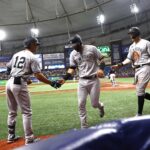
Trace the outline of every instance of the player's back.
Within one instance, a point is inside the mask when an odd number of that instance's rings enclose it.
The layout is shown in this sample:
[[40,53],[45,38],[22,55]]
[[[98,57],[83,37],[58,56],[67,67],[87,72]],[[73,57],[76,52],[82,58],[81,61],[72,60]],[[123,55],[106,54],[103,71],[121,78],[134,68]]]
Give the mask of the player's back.
[[28,50],[23,50],[15,54],[14,55],[12,58],[13,59],[9,62],[8,66],[10,66],[11,70],[11,71],[10,75],[13,77],[23,76],[24,75],[28,75],[32,73],[30,63],[31,65],[31,62],[34,58],[34,54]]

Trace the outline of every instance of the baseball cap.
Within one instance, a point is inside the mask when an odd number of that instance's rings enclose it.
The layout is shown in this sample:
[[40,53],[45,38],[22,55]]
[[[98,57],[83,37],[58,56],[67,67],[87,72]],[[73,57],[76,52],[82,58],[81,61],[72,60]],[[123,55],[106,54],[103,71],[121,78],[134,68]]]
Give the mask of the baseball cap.
[[23,42],[23,44],[25,48],[29,47],[31,43],[35,43],[36,45],[40,45],[40,44],[37,38],[33,37],[27,37]]

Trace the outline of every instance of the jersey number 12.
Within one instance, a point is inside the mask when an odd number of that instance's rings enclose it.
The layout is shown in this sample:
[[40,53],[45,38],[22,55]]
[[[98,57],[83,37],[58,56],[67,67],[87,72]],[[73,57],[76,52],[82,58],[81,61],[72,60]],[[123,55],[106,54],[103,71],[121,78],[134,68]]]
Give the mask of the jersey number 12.
[[14,68],[18,68],[22,69],[24,65],[25,61],[25,57],[20,57],[20,59],[18,55],[15,59],[17,59],[15,61]]

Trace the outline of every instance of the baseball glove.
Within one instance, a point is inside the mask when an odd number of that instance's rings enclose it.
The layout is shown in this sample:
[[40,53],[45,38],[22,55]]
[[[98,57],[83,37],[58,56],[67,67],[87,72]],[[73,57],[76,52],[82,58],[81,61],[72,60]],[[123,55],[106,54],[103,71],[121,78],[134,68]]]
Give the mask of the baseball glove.
[[104,77],[104,74],[103,70],[99,69],[97,72],[97,77],[99,78]]
[[55,80],[57,81],[51,81],[51,84],[50,85],[55,88],[56,88],[56,89],[61,87],[61,83],[60,85],[59,81]]

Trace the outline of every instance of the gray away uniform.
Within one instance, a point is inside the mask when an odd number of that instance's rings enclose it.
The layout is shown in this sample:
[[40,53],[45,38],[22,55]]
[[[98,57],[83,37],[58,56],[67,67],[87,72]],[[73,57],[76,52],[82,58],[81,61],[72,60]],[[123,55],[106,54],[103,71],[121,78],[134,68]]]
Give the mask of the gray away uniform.
[[28,50],[23,50],[13,55],[12,60],[8,63],[7,67],[11,68],[10,78],[7,83],[6,88],[6,92],[8,107],[9,115],[8,113],[8,118],[7,122],[10,127],[15,125],[16,121],[17,112],[18,106],[20,107],[22,115],[23,121],[23,125],[25,134],[25,138],[28,139],[33,138],[32,125],[31,118],[32,114],[30,100],[30,96],[27,87],[27,80],[31,74],[39,72],[41,72],[39,64],[33,53]]
[[141,96],[145,94],[145,90],[148,83],[150,79],[150,42],[144,39],[141,39],[138,43],[134,43],[130,46],[129,51],[127,58],[133,61],[133,67],[134,65],[136,69],[135,70],[135,80],[137,84],[136,83],[136,88],[137,96]]
[[80,53],[75,50],[72,51],[70,55],[70,66],[75,66],[78,68],[79,74],[78,94],[78,99],[79,115],[81,123],[81,128],[85,128],[88,127],[87,121],[86,108],[86,101],[88,94],[89,94],[91,101],[91,103],[94,108],[98,108],[100,112],[101,104],[99,103],[100,89],[100,83],[99,79],[95,76],[97,71],[99,70],[99,67],[97,61],[102,59],[103,56],[101,54],[97,49],[95,46],[89,45],[85,45],[84,44],[82,53]]

